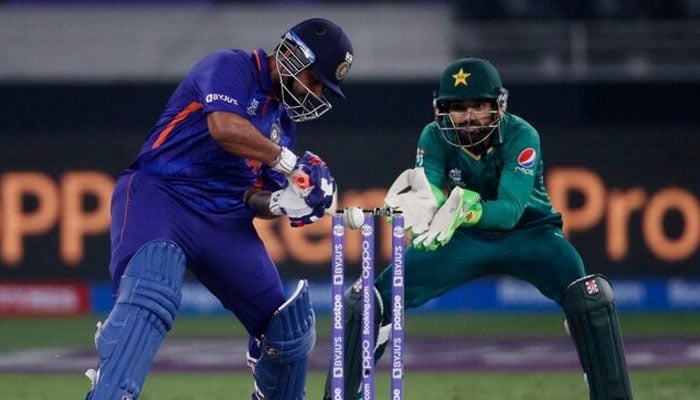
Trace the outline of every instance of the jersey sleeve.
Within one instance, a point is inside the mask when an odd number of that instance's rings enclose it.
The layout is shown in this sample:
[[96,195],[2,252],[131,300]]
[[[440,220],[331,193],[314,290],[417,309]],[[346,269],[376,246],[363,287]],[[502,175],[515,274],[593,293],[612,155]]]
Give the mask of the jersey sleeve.
[[504,143],[504,153],[503,168],[498,187],[497,199],[484,201],[482,218],[476,226],[483,229],[502,230],[512,229],[518,223],[524,212],[533,191],[536,173],[541,164],[540,140],[536,131],[530,127],[524,127],[513,136],[511,140]]
[[278,172],[268,168],[266,168],[259,176],[255,186],[261,189],[272,192],[282,189],[287,186],[286,177],[282,174]]
[[246,52],[225,50],[212,53],[203,60],[198,66],[196,83],[199,99],[203,107],[203,111],[207,113],[217,111],[223,111],[245,116],[245,108],[246,100],[251,96],[257,85],[249,56]]

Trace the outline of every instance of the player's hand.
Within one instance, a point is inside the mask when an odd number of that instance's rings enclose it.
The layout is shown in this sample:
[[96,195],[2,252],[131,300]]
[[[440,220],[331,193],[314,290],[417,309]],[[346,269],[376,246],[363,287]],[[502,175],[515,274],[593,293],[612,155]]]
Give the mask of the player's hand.
[[428,228],[430,223],[438,209],[438,204],[425,174],[424,169],[420,168],[408,169],[402,172],[391,185],[384,200],[385,205],[393,210],[402,212],[404,217],[404,226],[406,230],[410,229],[414,235],[424,233]]
[[456,186],[451,192],[447,200],[437,212],[431,222],[427,231],[419,235],[413,239],[413,244],[416,249],[435,250],[440,246],[448,243],[456,230],[461,225],[465,225],[470,226],[476,224],[481,217],[482,207],[480,202],[481,198],[478,193],[465,189]]
[[312,209],[306,214],[299,217],[295,217],[291,216],[289,218],[290,226],[295,227],[301,227],[312,223],[319,220],[324,216],[326,212],[326,208],[322,206],[317,206],[316,208]]
[[296,167],[289,176],[289,184],[294,187],[303,198],[307,205],[312,208],[323,206],[324,209],[328,209],[333,203],[334,196],[336,195],[337,187],[334,179],[331,175],[326,163],[318,156],[313,153],[306,151],[303,156],[298,159]]
[[314,222],[323,217],[326,211],[325,207],[321,205],[314,207],[310,207],[306,202],[304,198],[293,185],[288,185],[286,188],[276,191],[271,194],[269,206],[270,212],[275,215],[280,216],[285,215],[289,217],[291,227],[300,227]]
[[288,184],[286,188],[272,193],[269,206],[271,212],[275,215],[288,215],[291,227],[300,227],[314,222],[322,218],[328,209],[335,207],[337,200],[337,186],[328,168],[321,158],[308,151],[298,159],[297,164],[288,177]]
[[337,188],[328,168],[323,160],[318,156],[308,151],[305,152],[302,157],[298,157],[290,150],[282,145],[279,156],[269,165],[272,169],[283,174],[287,177],[288,183],[297,189],[308,205],[312,208],[322,205],[327,209],[332,205],[334,196],[336,195]]

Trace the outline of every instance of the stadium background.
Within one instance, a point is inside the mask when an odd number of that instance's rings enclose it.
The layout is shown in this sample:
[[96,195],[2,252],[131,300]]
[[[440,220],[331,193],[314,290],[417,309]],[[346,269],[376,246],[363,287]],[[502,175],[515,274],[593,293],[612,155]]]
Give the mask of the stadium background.
[[[621,310],[700,311],[700,174],[696,167],[700,138],[696,122],[700,84],[700,1],[594,1],[575,7],[564,1],[423,1],[405,2],[261,1],[254,5],[232,1],[0,1],[0,315],[100,313],[112,305],[108,287],[108,201],[112,182],[135,154],[172,90],[191,65],[211,50],[223,47],[272,49],[284,29],[309,16],[323,16],[339,22],[353,40],[357,58],[346,86],[347,100],[334,100],[335,108],[323,119],[300,125],[298,149],[309,149],[325,157],[339,183],[341,205],[379,206],[386,187],[400,171],[412,165],[416,141],[423,125],[432,119],[431,99],[443,67],[454,58],[471,55],[492,59],[511,93],[509,109],[533,123],[542,135],[547,182],[558,209],[565,212],[567,233],[591,270],[612,277]],[[319,311],[327,310],[330,251],[328,220],[299,230],[289,229],[284,221],[258,225],[286,281],[307,276],[315,282],[314,301]],[[554,311],[553,305],[533,289],[518,282],[497,277],[473,283],[425,307],[424,311]],[[221,313],[215,301],[194,282],[185,287],[185,312]],[[350,256],[350,276],[356,276],[358,254]],[[358,236],[349,236],[349,248],[357,247]]]

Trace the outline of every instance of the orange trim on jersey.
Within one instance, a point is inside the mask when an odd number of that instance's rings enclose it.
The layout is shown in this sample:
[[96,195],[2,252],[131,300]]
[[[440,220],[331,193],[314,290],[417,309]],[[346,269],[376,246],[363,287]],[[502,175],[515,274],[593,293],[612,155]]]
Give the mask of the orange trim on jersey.
[[264,118],[268,110],[268,106],[270,102],[272,99],[272,97],[268,95],[262,109],[261,116]]
[[[261,161],[251,159],[247,159],[246,161],[246,165],[248,165],[254,173],[258,173],[262,165]],[[261,175],[260,175],[256,178],[256,182],[251,187],[262,188],[263,184],[263,180]]]
[[258,52],[256,51],[252,52],[254,53],[256,63],[258,71],[261,71],[262,69],[262,61]]
[[151,149],[156,149],[166,140],[168,136],[178,123],[185,119],[189,115],[194,112],[201,109],[203,107],[201,103],[196,102],[192,102],[184,109],[162,130],[153,144]]
[[253,187],[260,189],[263,187],[264,182],[262,177],[260,175],[256,180],[256,181],[253,185]]

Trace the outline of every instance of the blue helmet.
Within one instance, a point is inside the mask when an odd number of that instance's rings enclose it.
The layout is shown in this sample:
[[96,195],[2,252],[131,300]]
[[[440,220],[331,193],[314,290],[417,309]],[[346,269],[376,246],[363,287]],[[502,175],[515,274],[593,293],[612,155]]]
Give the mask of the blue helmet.
[[[319,80],[330,90],[341,97],[345,97],[340,87],[340,83],[347,75],[353,60],[353,49],[350,40],[340,27],[331,21],[320,18],[314,18],[300,22],[284,34],[275,54],[276,61],[282,65],[283,69],[278,68],[281,78],[292,78],[298,81],[297,75],[306,68],[310,67]],[[317,118],[331,108],[330,102],[323,96],[315,96],[309,89],[305,98],[298,98],[292,94],[284,79],[280,79],[282,95],[282,100],[291,118],[297,122]]]

